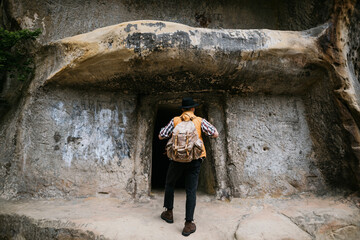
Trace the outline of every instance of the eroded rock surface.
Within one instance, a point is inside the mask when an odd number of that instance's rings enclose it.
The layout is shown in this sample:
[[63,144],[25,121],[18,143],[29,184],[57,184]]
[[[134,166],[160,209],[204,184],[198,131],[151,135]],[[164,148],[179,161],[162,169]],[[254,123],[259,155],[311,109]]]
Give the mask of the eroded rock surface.
[[48,84],[60,86],[93,87],[102,89],[127,90],[139,93],[160,93],[186,91],[217,90],[223,90],[235,92],[280,94],[289,93],[301,93],[318,79],[323,77],[323,70],[317,66],[323,64],[322,58],[322,52],[318,50],[317,42],[327,28],[327,24],[308,31],[296,32],[261,30],[215,30],[196,28],[168,22],[148,21],[137,21],[107,27],[85,34],[60,40],[44,48],[45,58],[41,60],[38,76],[43,79],[36,84]]
[[[309,191],[321,194],[331,191],[359,191],[360,108],[358,42],[359,3],[355,1],[316,2],[308,0],[297,4],[278,1],[280,12],[293,8],[295,15],[285,28],[276,24],[278,17],[260,16],[254,17],[251,24],[232,19],[231,1],[225,3],[229,19],[207,22],[206,14],[195,23],[180,13],[173,18],[165,14],[161,20],[173,20],[178,23],[156,20],[135,20],[128,16],[151,16],[165,7],[162,3],[152,3],[160,8],[151,13],[137,15],[135,9],[144,1],[113,1],[114,5],[92,0],[83,6],[85,10],[106,9],[110,15],[118,7],[125,14],[116,16],[128,22],[120,23],[108,18],[95,22],[92,14],[87,26],[83,16],[71,24],[72,18],[65,18],[81,8],[78,2],[41,3],[20,1],[2,1],[2,25],[20,27],[42,26],[44,32],[38,43],[35,76],[31,81],[15,84],[7,78],[0,97],[8,104],[0,118],[0,191],[1,198],[40,197],[78,197],[104,195],[148,201],[152,187],[151,180],[154,142],[154,127],[160,103],[175,112],[182,96],[190,94],[203,105],[199,112],[218,127],[221,136],[216,140],[206,140],[209,156],[200,179],[201,185],[219,198],[273,196],[285,196]],[[220,29],[222,23],[231,28],[246,26],[265,26],[268,18],[273,30],[263,29],[244,30],[236,29]],[[187,5],[197,11],[203,2]],[[218,1],[210,12],[215,14],[219,8]],[[314,10],[319,3],[324,3],[319,11]],[[298,31],[281,31],[276,29],[302,30]],[[308,3],[301,14],[298,10]],[[249,3],[248,8],[252,9],[255,3]],[[251,25],[262,18],[262,23]],[[46,19],[44,8],[49,13]]]
[[[132,96],[112,93],[100,95],[98,93],[82,92],[68,90],[64,92],[51,92],[45,93],[48,97],[38,96],[29,106],[29,111],[24,114],[26,124],[19,134],[23,136],[25,141],[22,145],[22,150],[17,163],[24,175],[20,176],[18,183],[27,191],[37,193],[33,196],[44,197],[64,196],[64,194],[88,196],[96,193],[102,193],[125,197],[133,195],[132,183],[134,164],[131,160],[134,154],[134,140],[132,136],[136,134],[134,125],[136,98]],[[96,160],[89,163],[89,159]]]
[[247,240],[245,239],[253,240],[265,238],[270,240],[281,239],[307,240],[312,239],[311,235],[301,229],[295,224],[290,220],[284,216],[270,211],[265,210],[258,213],[250,216],[240,223],[238,228],[235,234],[237,240]]
[[[185,192],[179,191],[175,193],[174,218],[174,224],[169,224],[160,219],[162,208],[163,192],[154,192],[151,201],[147,203],[134,203],[113,198],[91,198],[67,200],[41,200],[34,201],[28,200],[15,202],[0,200],[0,238],[21,237],[35,239],[49,239],[53,237],[75,239],[183,239],[181,232],[184,222],[185,198]],[[197,239],[225,240],[229,239],[275,239],[338,239],[357,240],[360,235],[360,210],[347,200],[341,197],[318,198],[306,195],[290,199],[235,199],[230,202],[213,200],[213,196],[199,194],[195,214],[195,222],[198,230],[190,237]]]
[[43,28],[43,33],[41,37],[41,42],[47,42],[92,31],[96,29],[120,23],[142,19],[153,19],[180,23],[195,27],[234,29],[248,29],[261,28],[287,30],[305,30],[321,24],[328,20],[332,7],[332,1],[324,0],[304,0],[300,2],[291,2],[284,0],[260,0],[254,1],[240,0],[213,1],[201,0],[197,1],[187,0],[180,1],[170,0],[165,2],[150,0],[110,0],[106,1],[96,0],[90,0],[85,3],[70,0],[54,1],[50,2],[44,1],[10,0],[4,0],[3,5],[2,17],[4,25],[11,26],[19,25],[23,28]]
[[[308,190],[323,189],[324,181],[319,171],[315,166],[316,159],[312,157],[313,153],[311,143],[309,130],[304,117],[304,107],[300,98],[288,97],[235,97],[229,100],[226,104],[226,109],[228,132],[228,148],[232,150],[229,153],[229,175],[234,196],[238,197],[250,195],[254,195],[271,194],[272,196],[287,195],[300,191]],[[266,194],[260,189],[267,188]]]

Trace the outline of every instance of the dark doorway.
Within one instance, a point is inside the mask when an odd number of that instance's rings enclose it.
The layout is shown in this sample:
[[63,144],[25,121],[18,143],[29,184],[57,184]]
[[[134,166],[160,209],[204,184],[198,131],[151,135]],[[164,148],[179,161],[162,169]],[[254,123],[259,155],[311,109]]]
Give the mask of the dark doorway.
[[[165,147],[168,140],[159,140],[158,135],[162,127],[166,126],[170,122],[172,118],[181,114],[181,108],[171,105],[160,105],[157,113],[155,122],[153,143],[152,160],[152,166],[151,183],[152,189],[164,189],[167,170],[168,169],[169,161],[165,153]],[[179,183],[181,182],[180,178],[178,182]]]
[[[158,135],[162,127],[166,126],[170,122],[173,117],[181,115],[182,111],[178,106],[172,105],[159,105],[158,110],[156,117],[154,131],[153,145],[152,158],[152,162],[151,185],[152,189],[156,189],[163,190],[165,186],[166,175],[169,164],[169,160],[165,153],[165,147],[168,140],[159,140]],[[205,146],[207,150],[207,159],[202,165],[199,177],[199,190],[211,194],[215,194],[215,177],[210,145],[208,140],[205,136],[204,140]],[[179,188],[185,188],[185,183],[183,175],[177,182],[176,187]],[[204,107],[197,108],[195,113],[197,116],[206,117],[204,114]]]

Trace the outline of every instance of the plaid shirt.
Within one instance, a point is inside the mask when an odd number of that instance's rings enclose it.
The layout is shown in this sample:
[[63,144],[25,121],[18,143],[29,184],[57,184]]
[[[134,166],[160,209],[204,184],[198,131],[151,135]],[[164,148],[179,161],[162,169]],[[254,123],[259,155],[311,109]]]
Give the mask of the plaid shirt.
[[[202,118],[201,127],[203,133],[204,131],[205,135],[210,136],[214,135],[216,128],[206,120]],[[164,138],[169,138],[171,135],[174,128],[174,119],[172,119],[166,126],[162,128],[160,132],[160,136]]]

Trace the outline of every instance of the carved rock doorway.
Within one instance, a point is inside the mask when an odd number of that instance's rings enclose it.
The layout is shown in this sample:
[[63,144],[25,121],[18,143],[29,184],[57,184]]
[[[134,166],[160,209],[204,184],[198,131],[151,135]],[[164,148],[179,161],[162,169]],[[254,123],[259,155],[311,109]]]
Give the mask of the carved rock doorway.
[[[168,169],[169,161],[165,153],[165,147],[167,140],[160,141],[158,137],[161,128],[168,124],[171,119],[175,116],[179,116],[181,114],[181,110],[178,105],[174,104],[159,104],[157,112],[155,117],[154,132],[153,137],[151,175],[151,189],[160,190],[164,190],[167,170]],[[207,138],[204,137],[205,146],[207,151],[207,160],[202,164],[200,173],[199,178],[199,183],[198,190],[210,194],[215,194],[215,173],[214,164],[213,164],[210,144]],[[206,118],[206,106],[201,106],[197,108],[195,114],[198,116]],[[184,178],[182,175],[178,180],[176,186],[177,189],[184,189]]]

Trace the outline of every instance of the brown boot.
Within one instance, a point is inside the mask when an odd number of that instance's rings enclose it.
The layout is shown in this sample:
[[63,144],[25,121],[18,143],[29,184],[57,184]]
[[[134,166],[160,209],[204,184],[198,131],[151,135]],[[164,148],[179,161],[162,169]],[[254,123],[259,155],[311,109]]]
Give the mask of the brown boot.
[[182,232],[183,237],[184,236],[188,236],[196,231],[196,225],[192,222],[190,222],[186,221],[185,224],[184,228]]
[[168,223],[173,223],[173,211],[171,210],[167,210],[163,212],[162,211],[161,218],[167,222]]

